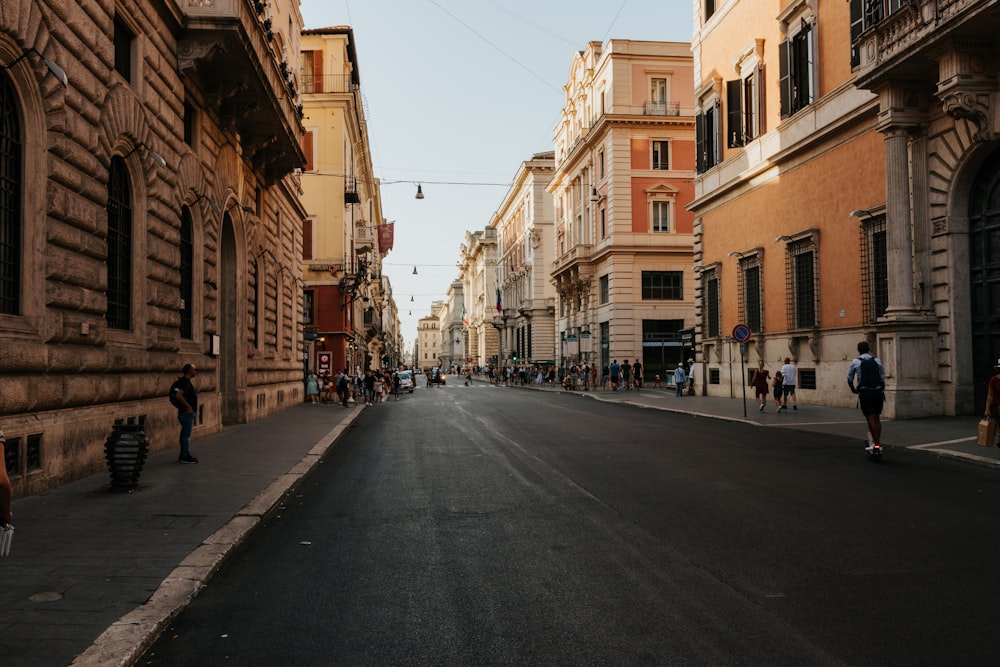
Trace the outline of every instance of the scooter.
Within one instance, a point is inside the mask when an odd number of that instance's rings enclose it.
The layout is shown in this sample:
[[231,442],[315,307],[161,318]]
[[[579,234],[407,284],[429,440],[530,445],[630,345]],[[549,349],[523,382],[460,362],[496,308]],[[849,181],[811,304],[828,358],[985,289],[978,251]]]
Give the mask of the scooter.
[[872,445],[873,438],[869,432],[868,437],[864,442],[865,448],[869,461],[875,462],[879,462],[882,460],[883,452],[883,447],[879,445]]

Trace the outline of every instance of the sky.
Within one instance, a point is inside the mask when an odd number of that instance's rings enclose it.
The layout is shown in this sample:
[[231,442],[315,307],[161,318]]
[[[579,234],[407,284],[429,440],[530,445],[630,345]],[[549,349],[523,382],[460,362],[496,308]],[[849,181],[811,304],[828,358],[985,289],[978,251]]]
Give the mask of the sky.
[[[305,29],[345,25],[353,27],[375,177],[381,178],[383,217],[395,223],[394,247],[384,259],[383,274],[389,277],[399,311],[406,351],[412,352],[419,319],[429,315],[432,301],[445,299],[449,286],[459,275],[457,266],[466,233],[484,229],[501,203],[519,166],[534,154],[553,150],[553,133],[565,101],[563,91],[574,54],[585,49],[588,42],[621,39],[689,42],[693,33],[692,0],[300,0]],[[426,198],[414,199],[419,182]]]

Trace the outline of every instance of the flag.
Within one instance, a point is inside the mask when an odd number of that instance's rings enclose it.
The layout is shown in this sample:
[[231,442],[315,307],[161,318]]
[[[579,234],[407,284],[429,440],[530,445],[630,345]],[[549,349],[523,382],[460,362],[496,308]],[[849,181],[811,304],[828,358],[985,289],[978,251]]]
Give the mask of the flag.
[[501,294],[498,286],[496,289],[496,309],[498,313],[502,313],[502,307]]
[[462,309],[462,317],[463,325],[468,326],[469,324],[464,303],[463,302]]
[[393,248],[394,234],[394,222],[389,222],[378,227],[378,236],[379,252],[384,255]]

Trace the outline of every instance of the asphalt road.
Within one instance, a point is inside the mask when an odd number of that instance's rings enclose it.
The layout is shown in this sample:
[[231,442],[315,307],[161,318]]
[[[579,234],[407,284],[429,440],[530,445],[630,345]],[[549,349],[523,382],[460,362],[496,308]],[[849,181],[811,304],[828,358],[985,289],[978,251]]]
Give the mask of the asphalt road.
[[765,429],[592,401],[582,397],[455,383],[364,410],[351,430],[161,637],[137,664],[342,665],[993,665],[1000,650],[1000,534],[997,530],[1000,484],[995,471],[897,449],[880,464],[868,463],[858,442],[831,436]]

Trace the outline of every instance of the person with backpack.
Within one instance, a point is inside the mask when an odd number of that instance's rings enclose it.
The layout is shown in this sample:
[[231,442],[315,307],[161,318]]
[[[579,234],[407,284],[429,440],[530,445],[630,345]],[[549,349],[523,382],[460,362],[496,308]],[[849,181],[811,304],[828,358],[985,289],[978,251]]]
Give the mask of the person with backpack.
[[870,347],[867,341],[862,341],[857,344],[859,356],[851,362],[847,376],[847,382],[852,392],[858,395],[860,408],[867,421],[868,429],[872,439],[867,448],[868,453],[881,453],[881,429],[880,416],[884,402],[885,373],[881,361],[870,354]]

